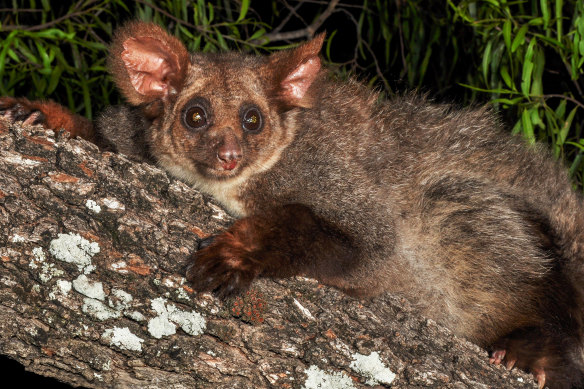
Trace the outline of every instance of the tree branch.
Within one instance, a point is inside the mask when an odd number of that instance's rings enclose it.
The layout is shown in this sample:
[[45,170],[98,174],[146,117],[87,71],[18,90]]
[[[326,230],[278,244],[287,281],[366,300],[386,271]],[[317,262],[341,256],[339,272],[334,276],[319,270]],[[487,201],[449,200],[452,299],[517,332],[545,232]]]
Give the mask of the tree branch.
[[259,39],[263,40],[267,40],[268,42],[277,41],[284,41],[302,38],[311,39],[315,33],[318,29],[334,11],[340,0],[331,0],[328,5],[324,12],[311,24],[302,29],[286,32],[274,32],[266,34]]
[[0,122],[0,335],[0,352],[24,364],[31,371],[72,384],[93,388],[150,388],[175,387],[220,388],[312,388],[319,384],[337,388],[364,388],[373,385],[396,388],[426,387],[445,388],[495,387],[500,388],[534,388],[533,380],[525,374],[489,364],[486,351],[456,337],[433,322],[419,317],[406,302],[390,296],[358,301],[313,281],[300,278],[278,281],[258,280],[247,295],[223,302],[208,294],[195,294],[183,277],[185,260],[195,248],[197,241],[228,226],[232,219],[211,200],[150,165],[134,163],[123,156],[99,151],[95,146],[81,140],[71,140],[36,127],[25,127]]

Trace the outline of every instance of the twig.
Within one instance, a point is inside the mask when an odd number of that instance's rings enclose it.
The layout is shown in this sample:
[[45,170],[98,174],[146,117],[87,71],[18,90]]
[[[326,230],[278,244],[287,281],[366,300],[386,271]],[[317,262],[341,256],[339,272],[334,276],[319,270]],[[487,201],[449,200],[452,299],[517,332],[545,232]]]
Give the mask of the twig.
[[383,74],[376,56],[374,52],[366,41],[363,41],[364,46],[365,46],[372,56],[374,61],[377,73],[383,82],[385,88],[388,92],[389,93],[392,91],[390,86]]
[[567,100],[575,104],[581,108],[584,109],[584,103],[581,102],[572,97],[560,94],[547,94],[540,96],[545,99],[552,98],[559,98]]
[[87,11],[79,11],[81,12],[76,12],[65,15],[55,19],[49,22],[37,25],[31,26],[18,25],[2,26],[1,31],[25,30],[28,31],[36,31],[46,29],[55,25],[63,21],[64,20],[72,18],[83,14]]
[[293,16],[299,17],[298,12],[297,14],[298,9],[302,6],[303,2],[299,2],[295,7],[291,7],[287,2],[284,2],[286,7],[290,11],[281,23],[276,28],[272,30],[271,34],[273,34],[277,33],[282,30],[282,29],[288,22],[291,18]]
[[282,41],[295,39],[303,37],[309,38],[313,36],[316,31],[324,22],[334,11],[340,0],[332,0],[328,5],[327,9],[320,15],[318,19],[311,24],[304,28],[299,30],[286,32],[282,33],[270,33],[265,35],[260,39],[271,41]]
[[355,28],[356,33],[357,37],[357,43],[355,44],[354,53],[352,60],[351,60],[346,63],[340,65],[351,64],[351,71],[355,71],[356,68],[359,67],[358,60],[359,44],[362,40],[361,30],[358,28],[359,24],[357,20],[355,19],[354,15],[345,9],[341,8],[338,11],[345,14],[352,21]]
[[12,12],[16,11],[19,12],[43,12],[43,10],[35,9],[28,9],[10,8],[0,8],[0,12]]
[[[49,22],[37,25],[31,26],[17,25],[3,26],[0,29],[0,31],[10,31],[17,30],[36,31],[46,29],[51,27],[65,20],[79,16],[88,13],[90,10],[90,8],[87,9],[69,13],[53,20]],[[83,1],[79,1],[71,8],[74,10],[83,9],[82,5]],[[95,2],[95,0],[90,0],[85,2],[84,6],[88,6]],[[12,11],[14,9],[9,9]]]
[[[573,83],[578,92],[578,93],[581,97],[583,93],[578,83],[575,79],[573,82]],[[570,65],[567,61],[563,59],[563,62],[569,74],[572,74],[572,69]]]

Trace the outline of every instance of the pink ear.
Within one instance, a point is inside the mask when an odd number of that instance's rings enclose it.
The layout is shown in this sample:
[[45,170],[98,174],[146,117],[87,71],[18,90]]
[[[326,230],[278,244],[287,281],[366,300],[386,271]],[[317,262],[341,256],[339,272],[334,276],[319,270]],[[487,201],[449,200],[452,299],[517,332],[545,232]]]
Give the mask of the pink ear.
[[310,87],[317,78],[320,72],[321,66],[321,62],[319,55],[325,36],[324,32],[310,41],[294,49],[281,52],[271,55],[270,66],[274,75],[276,97],[286,106],[294,106],[309,107],[311,104],[311,99],[308,93]]
[[307,91],[315,79],[319,72],[321,67],[321,62],[319,57],[310,57],[293,70],[281,83],[282,92],[279,94],[286,99],[297,101],[302,101]]
[[130,104],[137,105],[169,97],[181,89],[190,61],[186,47],[175,37],[171,35],[159,26],[152,23],[134,21],[126,24],[115,32],[108,56],[108,67],[118,88]]
[[163,97],[172,92],[172,85],[170,85],[170,80],[181,71],[178,56],[169,49],[163,42],[151,37],[132,37],[123,42],[124,51],[120,54],[126,67],[132,85],[138,93],[147,96],[156,96]]

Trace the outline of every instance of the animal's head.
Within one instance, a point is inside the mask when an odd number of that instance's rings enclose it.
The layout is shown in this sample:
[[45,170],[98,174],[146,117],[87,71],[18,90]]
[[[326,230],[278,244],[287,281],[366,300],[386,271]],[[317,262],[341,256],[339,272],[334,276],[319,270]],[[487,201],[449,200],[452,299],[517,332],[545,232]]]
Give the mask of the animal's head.
[[109,66],[119,89],[131,104],[144,106],[155,121],[149,135],[152,153],[163,167],[179,177],[198,184],[237,179],[270,167],[282,148],[292,139],[294,126],[283,123],[289,112],[299,107],[309,107],[312,103],[310,88],[322,69],[319,54],[324,38],[324,34],[296,48],[266,56],[253,56],[236,53],[213,54],[189,53],[181,42],[158,26],[150,23],[133,22],[117,31],[110,50]]

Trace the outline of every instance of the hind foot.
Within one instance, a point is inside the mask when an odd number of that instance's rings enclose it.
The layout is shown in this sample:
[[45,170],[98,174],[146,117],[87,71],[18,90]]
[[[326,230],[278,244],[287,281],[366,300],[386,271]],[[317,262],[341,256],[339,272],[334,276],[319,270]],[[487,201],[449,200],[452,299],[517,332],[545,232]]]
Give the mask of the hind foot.
[[504,364],[509,369],[516,367],[532,373],[540,389],[546,388],[555,389],[570,389],[584,384],[584,373],[581,369],[580,361],[574,360],[575,353],[569,351],[579,344],[577,340],[567,335],[561,336],[557,333],[551,336],[539,329],[529,329],[517,330],[510,335],[498,341],[493,347],[489,362],[496,365]]
[[69,132],[72,138],[78,136],[90,141],[95,141],[95,136],[93,130],[92,123],[87,119],[81,116],[74,114],[64,107],[52,101],[31,101],[25,98],[4,97],[0,97],[0,117],[12,122],[21,122],[26,125],[41,125],[47,129],[58,130],[63,129]]

